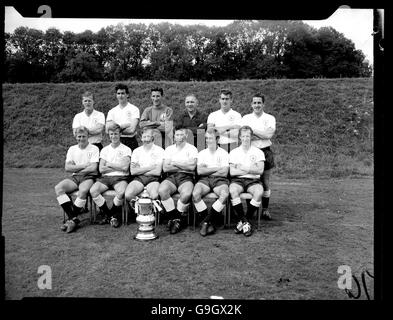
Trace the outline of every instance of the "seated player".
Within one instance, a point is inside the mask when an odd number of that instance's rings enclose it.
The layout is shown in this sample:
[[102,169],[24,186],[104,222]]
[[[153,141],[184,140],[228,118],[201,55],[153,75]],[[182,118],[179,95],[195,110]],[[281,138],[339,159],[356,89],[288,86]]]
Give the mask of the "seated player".
[[[174,138],[175,143],[165,149],[164,156],[163,171],[168,175],[159,187],[159,196],[168,216],[168,227],[172,235],[178,232],[186,225],[186,212],[188,208],[194,185],[194,176],[198,154],[197,148],[186,142],[187,137],[186,135],[187,129],[179,125],[175,130]],[[180,196],[175,209],[174,201],[171,196],[178,190]]]
[[[254,216],[260,205],[263,192],[263,187],[260,178],[261,174],[263,173],[265,157],[263,152],[259,149],[251,145],[251,140],[253,132],[250,126],[244,126],[239,129],[240,146],[231,151],[229,155],[230,172],[231,180],[229,190],[231,197],[231,202],[235,212],[239,220],[235,229],[235,233],[242,233],[246,236],[250,236],[252,233],[252,227],[248,220]],[[248,205],[247,215],[244,214],[243,208],[240,197],[240,193],[245,192],[252,194],[252,198]]]
[[133,180],[128,185],[125,192],[125,197],[127,201],[131,201],[144,190],[145,186],[152,200],[158,198],[158,191],[162,169],[164,149],[154,144],[154,129],[150,128],[144,128],[141,139],[143,145],[135,149],[132,154],[130,169]]
[[[65,164],[65,171],[72,174],[70,177],[63,180],[54,187],[58,202],[64,210],[68,218],[68,220],[62,225],[61,230],[69,233],[75,230],[80,222],[77,217],[85,206],[88,192],[90,188],[93,184],[94,180],[98,173],[99,151],[98,147],[89,143],[88,140],[88,129],[85,127],[79,127],[75,129],[75,136],[78,144],[70,147],[67,152]],[[73,204],[67,193],[71,193],[76,190],[78,190],[78,195]]]
[[[207,214],[201,223],[200,235],[204,236],[215,233],[215,228],[212,222],[212,218],[217,217],[223,209],[229,195],[229,190],[228,186],[229,182],[227,178],[229,167],[229,156],[227,152],[218,146],[219,133],[213,128],[209,128],[205,135],[207,148],[199,152],[198,156],[197,169],[199,179],[194,188],[193,193],[193,199],[194,205],[198,213],[203,216],[203,215]],[[202,197],[212,191],[220,198],[214,202],[209,213],[208,209]]]
[[[103,219],[98,223],[102,225],[110,223],[115,228],[119,227],[124,194],[130,178],[129,173],[130,160],[132,152],[130,148],[120,142],[120,135],[121,127],[115,123],[112,123],[108,128],[108,132],[111,143],[100,151],[100,157],[99,170],[102,175],[94,184],[90,189],[90,194],[103,215]],[[116,193],[111,209],[108,208],[106,201],[102,194],[102,193],[110,189],[114,189]]]

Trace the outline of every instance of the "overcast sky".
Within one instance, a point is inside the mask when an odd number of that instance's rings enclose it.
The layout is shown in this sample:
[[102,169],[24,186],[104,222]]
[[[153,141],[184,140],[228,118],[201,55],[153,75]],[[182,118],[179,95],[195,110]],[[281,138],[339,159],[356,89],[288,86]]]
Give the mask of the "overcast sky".
[[[184,25],[191,24],[203,24],[209,26],[224,26],[234,21],[232,20],[188,20],[128,19],[84,19],[52,18],[24,18],[12,7],[5,7],[5,20],[4,28],[5,32],[12,33],[17,27],[24,26],[45,31],[49,28],[54,27],[58,29],[62,32],[67,31],[71,31],[77,33],[89,30],[93,32],[97,32],[103,27],[120,23],[128,24],[131,23],[142,23],[146,24],[163,22],[165,21]],[[339,9],[326,20],[302,20],[306,23],[311,25],[316,28],[327,26],[331,26],[339,32],[344,34],[345,37],[353,41],[355,48],[361,50],[365,55],[368,61],[373,65],[373,39],[372,35],[373,29],[373,9]]]

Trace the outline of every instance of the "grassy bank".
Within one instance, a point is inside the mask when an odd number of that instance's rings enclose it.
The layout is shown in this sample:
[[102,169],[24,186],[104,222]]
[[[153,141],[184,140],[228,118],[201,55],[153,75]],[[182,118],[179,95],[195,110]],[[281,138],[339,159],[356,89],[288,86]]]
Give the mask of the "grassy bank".
[[[311,175],[328,176],[369,175],[373,174],[373,79],[307,79],[305,80],[250,80],[215,82],[129,82],[130,92],[130,102],[138,106],[141,112],[150,104],[150,87],[161,86],[164,90],[164,102],[178,112],[184,108],[184,99],[186,94],[195,93],[200,102],[200,107],[209,113],[219,108],[218,97],[219,90],[224,87],[230,88],[234,94],[234,108],[243,115],[251,112],[250,101],[252,95],[256,90],[266,94],[266,112],[275,115],[277,122],[277,130],[273,140],[277,167],[274,172],[294,177],[299,177]],[[101,83],[37,84],[3,84],[3,106],[4,166],[9,167],[63,167],[66,152],[69,146],[75,143],[72,133],[71,126],[74,115],[82,110],[81,95],[85,90],[91,90],[95,95],[96,109],[106,113],[117,104],[114,89],[116,83],[102,82]],[[105,139],[104,144],[109,142]]]

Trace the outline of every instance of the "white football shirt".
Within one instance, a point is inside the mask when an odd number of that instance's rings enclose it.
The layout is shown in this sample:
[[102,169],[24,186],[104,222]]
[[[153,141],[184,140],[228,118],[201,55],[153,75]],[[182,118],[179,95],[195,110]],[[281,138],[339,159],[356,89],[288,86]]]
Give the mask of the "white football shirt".
[[[257,117],[254,113],[248,114],[243,116],[242,121],[241,120],[242,126],[246,125],[250,126],[253,130],[257,130],[261,131],[265,134],[273,134],[276,129],[276,122],[275,117],[264,112],[261,116]],[[254,136],[252,141],[252,145],[258,148],[264,148],[272,145],[271,139],[259,139]]]
[[[98,147],[89,143],[86,148],[82,149],[78,145],[74,145],[69,148],[67,152],[66,158],[66,162],[74,161],[75,164],[78,165],[89,163],[99,162],[99,151]],[[75,175],[75,173],[72,174]]]
[[[132,152],[130,148],[125,145],[121,143],[120,144],[120,145],[115,148],[113,148],[111,144],[110,144],[102,149],[100,153],[100,158],[112,163],[119,164],[123,161],[125,157],[131,157]],[[105,176],[125,176],[129,174],[129,169],[128,172],[120,171],[115,171],[103,174]]]
[[[265,161],[265,157],[263,151],[253,146],[251,146],[249,150],[245,152],[241,146],[232,150],[229,154],[229,162],[235,164],[242,164],[248,166],[250,166],[260,161]],[[261,175],[245,174],[247,175],[242,175],[238,177],[243,178],[259,179]]]
[[[231,125],[241,125],[241,121],[242,117],[240,113],[232,109],[230,109],[227,113],[223,113],[221,109],[220,109],[209,114],[207,121],[207,124],[214,124],[215,128],[216,127]],[[233,143],[238,141],[238,139],[233,137],[228,137],[224,135],[220,135],[219,143],[222,144],[226,144]]]
[[[174,144],[170,146],[167,147],[164,152],[164,159],[177,161],[181,162],[185,162],[190,160],[193,159],[197,159],[198,157],[198,151],[196,147],[188,143],[185,143],[184,147],[180,149]],[[179,172],[189,172],[187,171],[179,170]]]
[[134,150],[131,157],[131,162],[134,162],[138,164],[141,168],[146,167],[152,166],[153,165],[157,165],[163,161],[164,153],[164,149],[154,144],[153,144],[150,150],[146,151],[146,150],[143,145],[139,147]]
[[[72,129],[75,129],[81,126],[83,126],[90,130],[96,128],[97,124],[101,124],[105,125],[105,117],[104,113],[101,112],[96,110],[93,110],[89,117],[84,110],[82,112],[75,115],[73,121],[72,125]],[[102,131],[101,133],[94,135],[89,135],[88,141],[91,143],[98,143],[102,142]]]
[[[120,125],[127,124],[125,123],[130,123],[132,119],[139,119],[140,117],[140,113],[139,108],[132,104],[128,102],[126,106],[122,108],[118,105],[110,110],[109,111],[107,117],[107,121],[113,121]],[[136,131],[133,135],[124,134],[122,132],[121,137],[133,137],[136,135]]]
[[213,153],[207,148],[208,149],[201,150],[198,154],[198,160],[197,165],[206,164],[207,168],[220,167],[220,168],[229,166],[229,155],[227,151],[226,151],[222,148],[218,147],[216,151]]

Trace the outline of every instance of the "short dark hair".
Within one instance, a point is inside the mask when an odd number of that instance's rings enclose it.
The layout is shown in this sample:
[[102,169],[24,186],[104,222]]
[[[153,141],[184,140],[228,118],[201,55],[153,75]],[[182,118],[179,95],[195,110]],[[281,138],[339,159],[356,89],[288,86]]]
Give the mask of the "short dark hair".
[[119,89],[121,90],[125,90],[126,93],[129,94],[129,90],[127,85],[120,83],[118,83],[115,87],[115,91],[116,93]]
[[174,129],[174,132],[180,130],[186,130],[188,129],[184,126],[186,125],[181,124],[177,124]]
[[220,90],[220,94],[229,95],[232,99],[232,93],[229,89],[225,88],[224,88]]
[[253,98],[257,97],[258,98],[262,98],[262,102],[264,103],[265,102],[265,98],[264,94],[260,93],[255,93],[253,96]]
[[156,88],[152,88],[151,91],[152,92],[160,92],[162,97],[164,93],[163,94],[163,89],[159,87],[154,87]]

